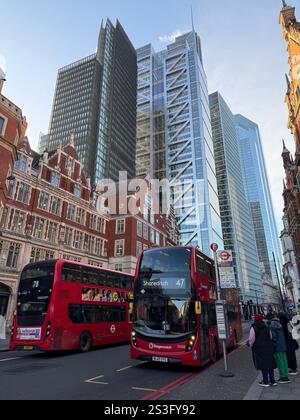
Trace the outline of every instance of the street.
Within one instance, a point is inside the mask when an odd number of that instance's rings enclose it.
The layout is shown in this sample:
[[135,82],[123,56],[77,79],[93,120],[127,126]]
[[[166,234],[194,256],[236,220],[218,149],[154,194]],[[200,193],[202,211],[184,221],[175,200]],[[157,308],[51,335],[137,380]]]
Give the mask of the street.
[[[184,400],[193,399],[226,398],[243,399],[258,374],[253,368],[249,350],[243,346],[229,355],[229,362],[237,376],[232,379],[222,379],[217,375],[223,370],[223,361],[197,370],[169,365],[154,365],[147,363],[131,361],[128,345],[98,349],[86,354],[75,353],[59,354],[53,354],[17,352],[0,352],[0,374],[1,378],[0,399],[5,400],[101,400],[180,399]],[[230,383],[230,391],[225,392],[227,383]]]

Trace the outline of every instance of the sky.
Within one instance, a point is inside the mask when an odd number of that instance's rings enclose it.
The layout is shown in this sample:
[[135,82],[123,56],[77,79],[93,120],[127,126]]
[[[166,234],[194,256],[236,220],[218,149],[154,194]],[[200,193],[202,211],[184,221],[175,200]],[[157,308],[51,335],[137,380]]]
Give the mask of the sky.
[[[259,124],[264,148],[274,205],[277,224],[280,230],[283,206],[282,191],[284,174],[281,157],[283,137],[294,154],[294,142],[287,127],[288,113],[284,100],[286,91],[285,73],[289,71],[286,47],[279,22],[279,15],[282,5],[280,0],[146,0],[26,0],[11,0],[2,2],[1,8],[0,67],[4,68],[8,78],[2,93],[21,107],[29,122],[28,135],[32,147],[36,149],[40,131],[47,134],[58,69],[95,52],[101,20],[109,17],[113,22],[118,18],[136,48],[151,43],[157,51],[162,49],[177,35],[192,28],[190,8],[192,4],[194,13],[194,25],[202,40],[204,60],[210,94],[218,89],[234,113],[240,113]],[[289,0],[297,8],[300,21],[300,0]]]

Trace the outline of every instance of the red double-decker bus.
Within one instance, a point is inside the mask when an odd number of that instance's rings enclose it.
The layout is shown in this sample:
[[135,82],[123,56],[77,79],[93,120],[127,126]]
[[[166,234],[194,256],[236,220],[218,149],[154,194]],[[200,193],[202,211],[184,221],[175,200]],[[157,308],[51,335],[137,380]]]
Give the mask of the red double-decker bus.
[[[215,273],[214,262],[196,248],[190,247],[176,247],[172,248],[160,248],[144,251],[138,262],[135,280],[133,310],[133,327],[131,345],[131,353],[132,359],[152,362],[175,363],[183,365],[199,367],[209,362],[214,362],[222,353],[222,346],[218,338],[218,332],[216,314],[217,287]],[[229,336],[227,346],[234,348],[242,337],[242,328],[240,307],[237,290],[231,289],[223,292],[223,299],[227,301],[227,312]]]
[[133,287],[133,276],[128,274],[85,265],[64,260],[56,260],[31,264],[26,266],[21,275],[18,294],[17,307],[14,318],[12,336],[10,346],[10,350],[39,350],[47,352],[54,351],[79,350],[86,353],[93,347],[124,342],[130,342],[131,327],[129,309],[129,295]]

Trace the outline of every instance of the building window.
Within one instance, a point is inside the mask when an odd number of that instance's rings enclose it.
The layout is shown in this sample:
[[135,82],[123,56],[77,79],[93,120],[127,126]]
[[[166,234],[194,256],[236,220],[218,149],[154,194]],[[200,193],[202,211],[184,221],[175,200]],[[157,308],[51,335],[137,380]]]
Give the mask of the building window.
[[38,239],[43,239],[44,233],[45,220],[40,218],[36,218],[35,223],[34,234],[33,236]]
[[49,242],[55,243],[57,240],[58,228],[58,224],[53,222],[49,222],[48,229],[48,233],[47,238]]
[[60,174],[59,174],[56,172],[52,172],[51,177],[51,186],[55,188],[59,188],[60,182]]
[[27,158],[24,156],[20,156],[19,160],[15,161],[14,168],[15,170],[20,171],[24,173],[28,172],[27,171]]
[[56,197],[52,197],[51,202],[50,212],[55,215],[60,215],[61,204],[61,200],[60,199]]
[[5,207],[2,214],[0,226],[2,229],[6,229],[7,224],[8,220],[8,216],[9,210],[7,207]]
[[138,257],[142,254],[143,250],[143,244],[141,242],[137,241],[136,248],[136,256]]
[[26,217],[25,213],[23,213],[19,211],[14,211],[13,222],[12,221],[11,231],[15,232],[16,233],[22,234],[24,230],[25,218]]
[[137,236],[141,238],[143,237],[143,227],[142,223],[138,221],[137,224]]
[[54,251],[46,250],[44,259],[45,261],[52,260],[54,259],[54,255],[55,255]]
[[49,194],[41,191],[40,193],[39,200],[38,208],[44,211],[48,211],[49,201]]
[[124,245],[125,241],[123,240],[117,240],[115,243],[115,257],[123,257],[124,255]]
[[71,247],[73,234],[73,230],[70,228],[66,228],[65,233],[65,242],[64,240],[65,245]]
[[30,189],[29,185],[22,183],[20,183],[19,187],[17,200],[20,202],[25,203],[23,204],[28,204],[29,200],[29,197]]
[[20,254],[21,245],[17,243],[10,243],[8,257],[7,256],[6,266],[9,268],[17,268],[19,256]]
[[72,204],[68,204],[67,219],[71,221],[74,221],[75,217],[76,206]]
[[105,219],[101,218],[98,218],[97,229],[97,231],[101,233],[105,233],[106,229],[106,223]]
[[148,225],[144,224],[143,229],[143,236],[145,240],[148,240],[149,238],[149,232]]
[[100,268],[104,267],[103,266],[103,264],[101,263],[90,260],[88,261],[88,265],[93,266]]
[[0,117],[0,135],[4,135],[4,127],[5,121],[3,117]]
[[74,188],[74,193],[75,197],[80,198],[81,198],[81,186],[77,184],[76,184]]
[[155,232],[152,228],[151,230],[151,241],[154,245],[155,243]]
[[79,231],[76,231],[75,233],[74,244],[74,248],[80,250],[82,249],[83,245],[83,233]]
[[97,216],[95,215],[90,214],[89,223],[89,228],[92,230],[96,230],[97,224]]
[[89,254],[94,254],[95,244],[95,237],[91,236],[88,236],[87,241],[87,249]]
[[37,248],[36,248],[33,247],[31,251],[30,262],[31,263],[35,263],[41,261],[41,249]]
[[121,264],[115,264],[115,271],[117,271],[122,272],[123,270],[123,265]]
[[124,234],[125,232],[125,219],[119,219],[118,221],[117,219],[116,228],[116,233],[117,235]]
[[16,183],[15,180],[10,180],[8,186],[8,190],[7,194],[9,198],[13,198]]
[[160,246],[160,235],[157,231],[156,233],[156,245],[159,246]]
[[148,208],[146,207],[144,207],[144,219],[147,223],[148,221]]
[[85,221],[85,210],[81,208],[77,208],[76,218],[76,222],[79,224],[84,225]]

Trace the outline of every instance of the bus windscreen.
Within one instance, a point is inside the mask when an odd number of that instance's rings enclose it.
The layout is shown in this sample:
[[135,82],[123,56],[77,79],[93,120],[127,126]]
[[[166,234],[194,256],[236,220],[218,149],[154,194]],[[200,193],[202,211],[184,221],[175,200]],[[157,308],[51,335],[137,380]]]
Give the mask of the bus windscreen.
[[184,296],[191,293],[192,286],[191,281],[191,265],[192,249],[188,248],[170,249],[151,250],[144,253],[141,262],[138,280],[136,284],[135,293],[144,295],[144,296],[156,294],[167,296],[180,295]]

